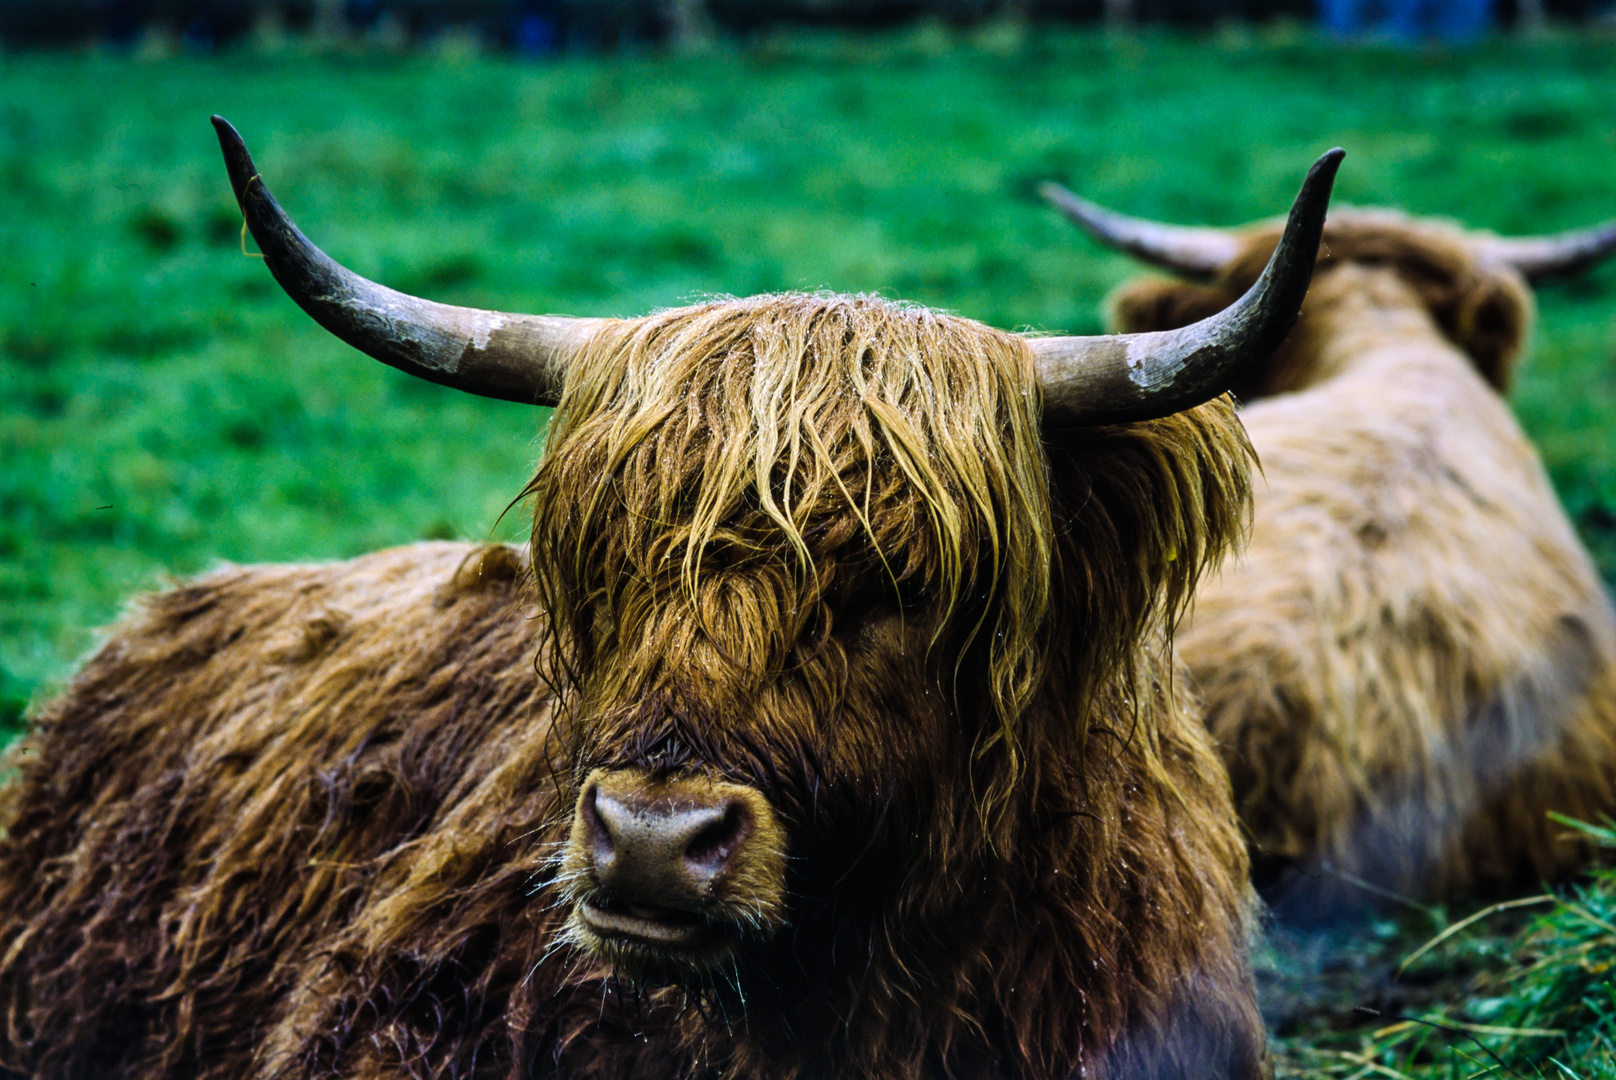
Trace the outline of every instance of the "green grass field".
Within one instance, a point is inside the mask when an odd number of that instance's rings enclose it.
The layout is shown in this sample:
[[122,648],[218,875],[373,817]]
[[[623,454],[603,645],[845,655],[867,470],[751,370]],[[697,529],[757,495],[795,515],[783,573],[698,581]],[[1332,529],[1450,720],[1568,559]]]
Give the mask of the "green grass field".
[[[207,116],[219,111],[240,127],[268,183],[314,240],[361,273],[441,300],[517,310],[630,315],[711,295],[794,289],[873,290],[1011,327],[1098,331],[1102,296],[1138,270],[1078,237],[1032,194],[1051,177],[1126,211],[1190,223],[1236,224],[1283,211],[1312,158],[1333,144],[1348,148],[1337,199],[1398,206],[1512,234],[1562,229],[1616,216],[1616,41],[1562,37],[1445,51],[1334,48],[1294,34],[1124,39],[1002,26],[955,34],[932,26],[877,38],[781,38],[707,57],[581,57],[540,64],[472,55],[240,53],[148,63],[120,55],[0,56],[0,594],[0,742],[18,727],[26,702],[52,692],[130,595],[219,562],[337,558],[426,537],[519,536],[522,511],[500,516],[533,467],[543,413],[454,395],[364,360],[306,320],[238,244],[239,225]],[[1541,293],[1537,340],[1513,401],[1608,578],[1616,573],[1616,266]],[[1281,1071],[1462,1077],[1496,1066],[1464,1038],[1414,1027],[1363,1042],[1385,1026],[1329,1002],[1296,1015]],[[1507,1014],[1472,977],[1508,960],[1510,938],[1465,936],[1465,959],[1449,962],[1416,1005],[1471,1016]],[[1384,925],[1341,947],[1378,972],[1449,918],[1440,912]],[[1482,1033],[1504,1052],[1561,1053],[1575,1076],[1614,1075],[1596,1042]],[[1275,959],[1278,992],[1302,961]]]

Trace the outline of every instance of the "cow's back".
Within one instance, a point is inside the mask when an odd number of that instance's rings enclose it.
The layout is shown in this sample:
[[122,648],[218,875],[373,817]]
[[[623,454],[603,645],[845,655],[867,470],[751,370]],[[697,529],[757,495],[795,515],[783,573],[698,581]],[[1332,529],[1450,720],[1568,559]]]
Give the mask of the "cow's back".
[[1249,552],[1203,586],[1179,645],[1209,703],[1209,722],[1231,768],[1243,819],[1275,872],[1302,869],[1303,896],[1343,884],[1329,867],[1400,889],[1438,894],[1562,872],[1585,854],[1557,839],[1565,830],[1546,817],[1549,810],[1590,816],[1609,807],[1616,780],[1616,623],[1597,577],[1526,438],[1503,403],[1455,350],[1400,340],[1355,359],[1351,370],[1307,390],[1256,402],[1242,413],[1264,466]]
[[143,601],[94,656],[16,754],[22,772],[6,792],[0,837],[0,1070],[40,1076],[239,1075],[321,946],[385,885],[384,865],[429,834],[522,744],[530,749],[548,733],[548,699],[533,665],[544,629],[527,591],[522,556],[512,547],[436,543],[393,549],[335,565],[228,567]]

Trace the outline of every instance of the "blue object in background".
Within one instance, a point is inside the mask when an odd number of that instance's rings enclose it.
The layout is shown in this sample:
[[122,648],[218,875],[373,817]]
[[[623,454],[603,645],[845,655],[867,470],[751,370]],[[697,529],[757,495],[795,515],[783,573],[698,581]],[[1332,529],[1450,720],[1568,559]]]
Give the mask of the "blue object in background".
[[553,18],[535,13],[528,13],[518,20],[513,38],[513,45],[519,52],[529,55],[539,55],[548,54],[557,50],[560,43],[556,22]]
[[1491,29],[1494,21],[1494,0],[1320,0],[1320,16],[1323,27],[1335,36],[1352,37],[1367,35],[1387,37],[1405,41],[1416,41],[1426,38],[1446,40],[1462,40],[1476,37]]

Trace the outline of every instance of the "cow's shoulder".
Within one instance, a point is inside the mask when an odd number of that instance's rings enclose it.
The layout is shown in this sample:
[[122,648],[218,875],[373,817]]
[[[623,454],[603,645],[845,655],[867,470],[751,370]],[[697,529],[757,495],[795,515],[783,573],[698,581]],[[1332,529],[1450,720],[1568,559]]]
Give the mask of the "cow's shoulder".
[[220,767],[220,754],[236,760],[225,771],[235,774],[255,755],[284,756],[295,769],[318,768],[368,742],[391,740],[432,725],[449,739],[523,722],[544,709],[548,696],[533,664],[545,641],[544,622],[532,601],[524,554],[512,546],[424,542],[330,563],[223,566],[135,601],[59,697],[42,709],[17,756],[24,788],[44,783],[53,792],[11,793],[14,800],[61,804],[131,797],[158,776],[182,782]]

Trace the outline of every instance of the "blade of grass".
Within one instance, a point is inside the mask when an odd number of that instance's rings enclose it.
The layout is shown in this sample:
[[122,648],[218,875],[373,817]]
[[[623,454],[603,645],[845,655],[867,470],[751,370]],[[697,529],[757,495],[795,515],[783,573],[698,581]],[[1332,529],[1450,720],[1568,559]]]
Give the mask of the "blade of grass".
[[1424,944],[1408,956],[1398,965],[1397,974],[1402,975],[1413,962],[1452,936],[1480,920],[1503,911],[1532,905],[1558,901],[1557,897],[1551,894],[1542,894],[1535,896],[1497,903],[1481,910],[1450,926]]
[[1414,1080],[1407,1074],[1369,1059],[1365,1056],[1342,1050],[1329,1050],[1305,1047],[1306,1052],[1320,1056],[1341,1058],[1362,1067],[1354,1076],[1360,1076],[1366,1073],[1376,1073],[1395,1080]]
[[1616,822],[1606,815],[1601,815],[1606,825],[1600,826],[1579,820],[1551,810],[1547,816],[1555,822],[1569,827],[1577,832],[1594,839],[1604,846],[1616,847]]
[[1568,902],[1562,902],[1562,908],[1576,915],[1591,924],[1612,934],[1616,934],[1616,926],[1607,921],[1596,916],[1579,905]]
[[1600,937],[1548,955],[1508,975],[1504,981],[1513,981],[1532,974],[1548,966],[1603,946],[1616,948],[1616,937]]
[[1429,1019],[1405,1021],[1378,1029],[1371,1033],[1371,1038],[1380,1039],[1422,1024],[1437,1023],[1463,1032],[1514,1037],[1563,1037],[1568,1033],[1563,1030],[1476,1024],[1440,1017],[1436,1022]]
[[[1460,1028],[1452,1027],[1449,1023],[1387,1013],[1360,1005],[1354,1011],[1373,1016],[1383,1016],[1389,1019],[1406,1021],[1466,1037],[1491,1058],[1503,1069],[1516,1076],[1523,1076],[1519,1071],[1506,1063],[1496,1053],[1473,1034]],[[1462,1053],[1455,1047],[1455,1052]]]

